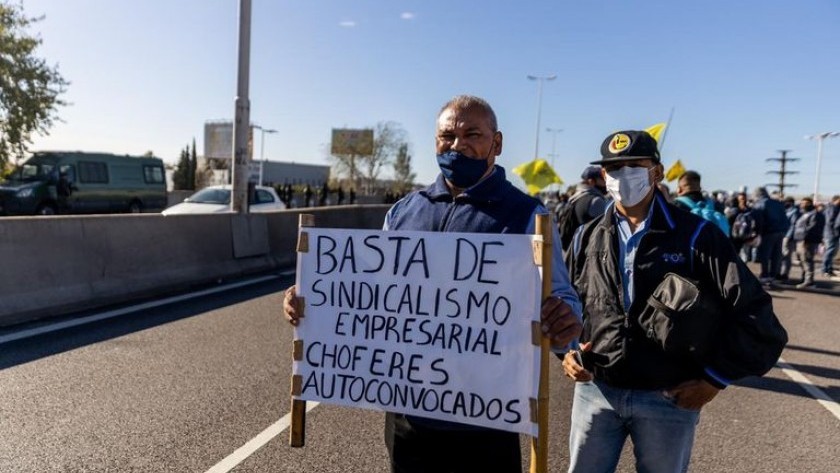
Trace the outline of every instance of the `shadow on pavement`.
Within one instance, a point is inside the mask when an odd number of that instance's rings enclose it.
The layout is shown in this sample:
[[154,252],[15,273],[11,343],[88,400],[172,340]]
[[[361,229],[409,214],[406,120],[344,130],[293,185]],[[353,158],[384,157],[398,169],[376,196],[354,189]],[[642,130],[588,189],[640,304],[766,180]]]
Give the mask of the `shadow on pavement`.
[[821,349],[796,345],[789,344],[785,346],[785,349],[801,351],[819,354],[822,354],[834,356],[840,356],[840,352]]
[[[154,308],[126,314],[6,343],[0,346],[0,370],[100,342],[194,316],[280,291],[290,284],[289,277],[282,277],[272,280],[170,304]],[[109,307],[97,310],[54,319],[36,324],[29,324],[13,327],[13,331],[20,331],[104,312],[116,308]]]
[[[749,377],[732,383],[737,386],[785,394],[813,399],[813,396],[809,393],[799,384],[780,373],[785,378],[779,377]],[[838,370],[799,364],[790,364],[798,371],[830,379],[840,379],[840,370]],[[840,402],[840,386],[834,385],[821,385],[814,382],[814,386],[824,392],[835,402]]]

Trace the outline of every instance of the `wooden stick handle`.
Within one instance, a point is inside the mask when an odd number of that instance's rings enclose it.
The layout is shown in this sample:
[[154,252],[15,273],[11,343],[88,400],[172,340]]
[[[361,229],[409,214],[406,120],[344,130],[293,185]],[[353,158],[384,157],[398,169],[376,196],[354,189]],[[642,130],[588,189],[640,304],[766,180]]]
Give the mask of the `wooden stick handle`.
[[[549,386],[549,359],[550,341],[548,337],[543,335],[540,340],[540,362],[539,387],[537,409],[538,435],[531,438],[531,456],[530,473],[547,473],[548,445]],[[542,301],[551,296],[552,280],[552,261],[553,249],[551,216],[547,214],[538,214],[536,218],[536,233],[542,236],[541,254],[542,274]]]
[[[289,446],[299,448],[305,446],[305,429],[306,407],[306,401],[296,399],[292,398],[291,403],[291,416]],[[299,228],[314,226],[314,214],[299,214]],[[292,395],[299,394],[295,392],[295,379],[293,375],[292,382]]]

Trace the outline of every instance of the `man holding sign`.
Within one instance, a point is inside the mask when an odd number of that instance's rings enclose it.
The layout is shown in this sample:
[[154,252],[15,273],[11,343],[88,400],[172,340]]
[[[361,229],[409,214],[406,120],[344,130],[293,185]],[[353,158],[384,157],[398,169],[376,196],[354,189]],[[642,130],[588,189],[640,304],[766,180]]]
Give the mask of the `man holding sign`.
[[[518,190],[506,179],[504,169],[494,163],[502,150],[502,133],[498,131],[495,113],[485,100],[471,96],[457,96],[444,105],[437,116],[436,153],[441,173],[433,184],[424,190],[413,192],[395,204],[387,214],[383,229],[444,232],[533,234],[535,230],[535,215],[548,212],[539,201]],[[488,428],[400,414],[388,413],[386,417],[385,437],[391,460],[392,472],[446,471],[451,472],[486,471],[518,473],[522,470],[518,434]],[[561,348],[581,333],[580,303],[571,285],[562,257],[560,244],[555,244],[552,271],[552,296],[543,301],[541,315],[543,333],[551,338],[552,344]],[[302,309],[294,286],[285,291],[284,316],[296,326]],[[554,242],[560,242],[555,233]]]

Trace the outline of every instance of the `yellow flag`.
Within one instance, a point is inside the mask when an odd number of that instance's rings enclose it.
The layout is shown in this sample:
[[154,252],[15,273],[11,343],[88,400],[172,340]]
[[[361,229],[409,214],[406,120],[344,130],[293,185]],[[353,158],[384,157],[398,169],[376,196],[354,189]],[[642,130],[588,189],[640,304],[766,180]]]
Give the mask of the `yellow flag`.
[[666,172],[665,177],[668,182],[672,181],[678,178],[687,171],[679,159],[675,163],[670,166]]
[[563,180],[559,177],[548,163],[542,159],[535,159],[533,161],[519,165],[512,169],[512,172],[520,176],[525,183],[528,191],[531,195],[535,195],[543,188],[554,183],[563,184]]
[[667,125],[664,123],[658,123],[644,130],[648,133],[658,142],[660,141],[660,138]]

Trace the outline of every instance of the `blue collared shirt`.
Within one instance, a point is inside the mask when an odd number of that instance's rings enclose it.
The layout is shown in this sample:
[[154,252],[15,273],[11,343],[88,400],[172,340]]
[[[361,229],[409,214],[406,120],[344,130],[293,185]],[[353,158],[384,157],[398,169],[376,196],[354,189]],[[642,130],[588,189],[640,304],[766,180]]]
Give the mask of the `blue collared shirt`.
[[635,230],[635,232],[631,231],[629,221],[614,208],[614,217],[618,231],[619,255],[619,267],[621,271],[625,310],[628,310],[634,298],[634,287],[633,276],[635,256],[642,238],[647,233],[653,209],[655,202],[651,202],[650,208],[646,217]]

